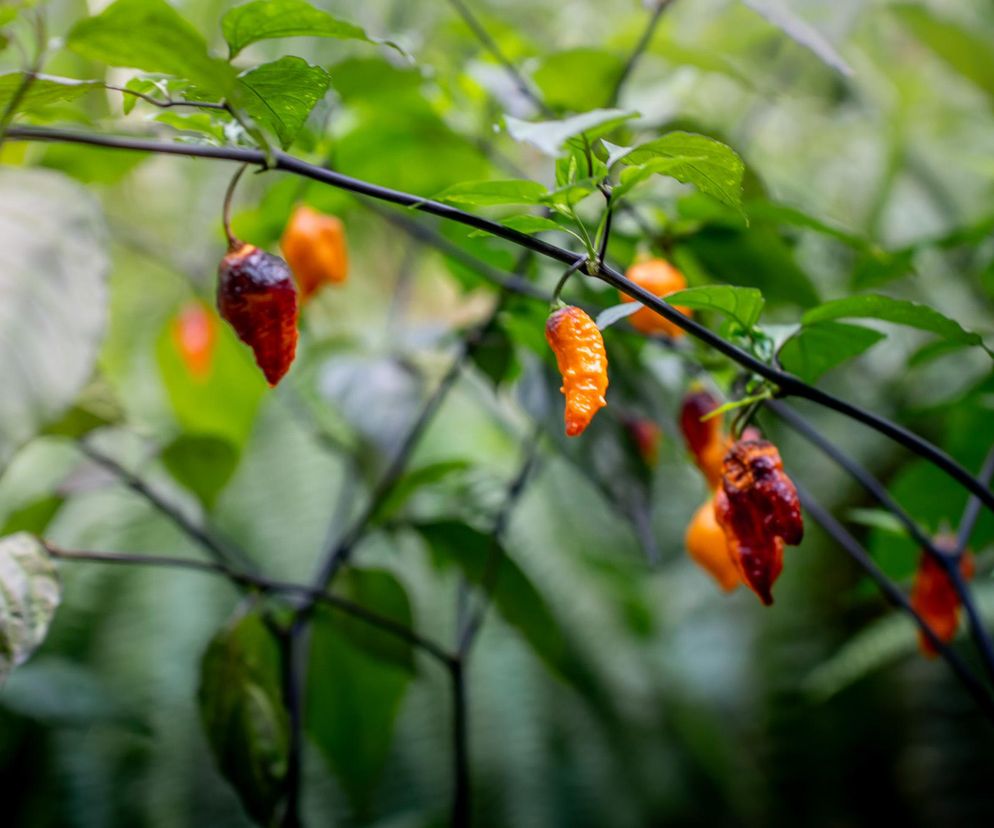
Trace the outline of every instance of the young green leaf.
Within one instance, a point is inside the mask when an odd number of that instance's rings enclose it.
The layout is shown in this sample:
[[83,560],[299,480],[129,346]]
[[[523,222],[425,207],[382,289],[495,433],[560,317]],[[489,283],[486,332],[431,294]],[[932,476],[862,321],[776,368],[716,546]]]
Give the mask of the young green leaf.
[[263,64],[239,76],[237,91],[234,97],[235,103],[257,123],[275,135],[284,149],[291,145],[316,104],[326,95],[331,82],[330,75],[323,68],[311,65],[299,57],[287,56],[273,62]]
[[[32,82],[18,104],[16,111],[29,111],[49,105],[73,100],[92,90],[104,87],[100,82],[39,75]],[[0,76],[0,111],[5,111],[23,83],[27,73],[11,72]]]
[[983,341],[979,334],[965,330],[959,323],[943,315],[931,307],[878,294],[869,294],[849,297],[825,303],[809,310],[803,315],[802,320],[805,325],[831,320],[846,318],[873,318],[930,332],[948,340],[974,346],[983,346]]
[[844,362],[861,354],[885,337],[884,333],[861,326],[828,321],[803,326],[798,333],[787,341],[779,352],[779,358],[784,368],[807,382],[812,382],[828,371]]
[[47,551],[41,542],[31,535],[23,532],[0,538],[0,681],[4,681],[11,671],[28,659],[44,640],[61,598],[61,586],[57,572]]
[[435,196],[435,200],[447,203],[474,206],[518,204],[538,204],[547,193],[545,186],[537,182],[525,179],[474,181],[455,184]]
[[274,637],[259,613],[249,612],[220,631],[210,643],[202,659],[200,684],[198,697],[202,724],[219,769],[235,789],[249,814],[260,824],[271,824],[282,799],[288,759],[289,725],[283,701],[281,675],[281,653]]
[[622,175],[619,197],[644,178],[652,174],[662,174],[691,185],[721,202],[738,210],[742,208],[742,184],[745,167],[740,157],[725,144],[703,135],[677,131],[636,147],[619,159],[624,163],[638,168],[632,172],[625,171]]
[[618,109],[597,109],[564,119],[535,122],[524,121],[510,116],[505,116],[505,122],[509,135],[515,140],[531,144],[547,155],[558,156],[563,145],[571,138],[584,133],[591,141],[608,133],[627,120],[637,117],[639,113]]
[[227,95],[235,85],[235,71],[229,64],[210,55],[205,38],[165,0],[116,0],[98,15],[82,19],[68,33],[66,45],[78,54],[106,64],[168,74],[189,80],[222,95]]
[[747,330],[752,328],[760,318],[765,302],[762,294],[758,289],[728,285],[708,285],[690,288],[673,293],[665,297],[666,303],[688,307],[695,310],[708,310],[720,312],[735,320]]
[[339,19],[303,0],[255,0],[230,9],[221,20],[222,30],[232,58],[251,44],[262,40],[303,36],[358,40],[373,43],[379,42],[369,37],[361,27]]

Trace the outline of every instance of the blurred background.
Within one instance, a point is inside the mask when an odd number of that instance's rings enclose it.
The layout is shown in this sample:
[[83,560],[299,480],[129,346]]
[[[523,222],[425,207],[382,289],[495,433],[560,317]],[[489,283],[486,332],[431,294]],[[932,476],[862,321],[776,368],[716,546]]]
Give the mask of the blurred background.
[[[503,547],[539,596],[538,620],[498,609],[488,614],[468,670],[471,763],[478,825],[978,826],[994,822],[992,731],[945,667],[918,654],[914,628],[812,523],[802,546],[789,550],[772,609],[743,588],[726,596],[683,553],[684,527],[707,493],[674,424],[692,373],[681,355],[638,341],[622,323],[605,334],[613,369],[608,411],[579,442],[561,437],[561,396],[543,339],[544,302],[508,301],[493,349],[464,370],[415,451],[413,468],[442,468],[360,544],[357,563],[392,573],[405,590],[416,629],[436,641],[452,642],[459,581],[403,523],[412,517],[458,519],[486,528],[537,427],[541,436],[533,476],[511,517]],[[224,251],[219,207],[233,164],[7,141],[0,161],[58,170],[86,185],[104,212],[110,279],[80,297],[80,309],[101,332],[97,365],[69,413],[7,460],[0,482],[0,536],[26,528],[69,548],[200,556],[202,551],[118,477],[79,453],[79,438],[139,475],[192,520],[205,520],[277,578],[306,581],[344,514],[354,513],[452,358],[460,329],[484,317],[495,300],[492,286],[349,195],[274,172],[247,177],[236,196],[235,232],[273,252],[293,204],[302,200],[345,220],[352,264],[349,283],[322,292],[304,312],[300,357],[286,381],[270,392],[228,328],[221,328],[210,384],[184,373],[171,333],[177,314],[193,300],[212,301],[217,263]],[[769,325],[795,323],[806,306],[868,288],[931,305],[973,330],[989,331],[994,294],[994,6],[984,0],[941,2],[676,0],[666,13],[618,104],[642,113],[630,130],[643,137],[680,127],[724,140],[746,160],[748,227],[687,188],[660,180],[634,202],[656,238],[620,215],[609,256],[623,267],[644,247],[672,256],[693,284],[715,281],[760,287]],[[213,764],[195,701],[202,652],[241,599],[224,581],[186,572],[64,563],[64,599],[44,647],[0,689],[0,771],[7,824],[21,826],[238,826],[251,824]],[[293,150],[356,177],[428,197],[459,181],[526,175],[551,185],[553,162],[504,134],[501,115],[540,116],[449,3],[405,0],[333,0],[316,4],[404,47],[413,61],[378,46],[308,38],[252,45],[245,65],[291,52],[329,69],[333,86]],[[337,762],[311,740],[305,747],[307,824],[421,826],[445,823],[451,789],[450,696],[446,674],[422,656],[410,675],[382,677],[367,657],[326,664],[344,730]],[[889,338],[819,384],[923,433],[976,471],[991,444],[994,379],[984,353],[930,349],[928,335],[882,325]],[[603,107],[613,79],[645,28],[648,10],[633,0],[466,0],[493,39],[558,113]],[[820,455],[763,413],[759,422],[780,447],[787,469],[851,527],[890,576],[909,586],[918,550],[863,492]],[[800,403],[816,426],[871,468],[932,533],[956,525],[967,498],[949,479],[871,431]],[[194,114],[139,106],[125,115],[119,94],[102,92],[32,113],[33,122],[209,142],[219,140]],[[519,255],[510,246],[403,212],[500,270],[514,271]],[[658,464],[640,464],[621,423],[627,414],[651,419],[664,429]],[[975,532],[978,601],[989,619],[994,612],[990,575],[994,520],[985,515]],[[206,0],[176,3],[221,54],[220,15],[232,4]],[[43,5],[53,38],[106,4],[51,1]],[[103,78],[104,68],[57,48],[45,70],[74,78]],[[601,307],[617,302],[604,285],[570,286],[566,297]],[[548,616],[568,656],[535,653]],[[525,275],[550,290],[560,271],[532,260]],[[63,356],[52,342],[25,343],[56,367]],[[720,384],[734,373],[698,351]],[[108,81],[120,84],[136,73],[109,69]],[[21,66],[8,47],[5,72]],[[189,458],[214,457],[207,471]]]

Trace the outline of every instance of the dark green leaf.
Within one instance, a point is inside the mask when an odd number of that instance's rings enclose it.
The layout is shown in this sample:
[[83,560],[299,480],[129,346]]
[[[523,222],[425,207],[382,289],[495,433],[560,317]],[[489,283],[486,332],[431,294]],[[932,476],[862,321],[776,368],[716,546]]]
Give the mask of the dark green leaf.
[[377,42],[370,38],[362,28],[337,18],[303,0],[256,0],[231,9],[223,16],[221,24],[232,58],[249,45],[262,40],[303,36],[359,40],[372,43]]
[[465,182],[453,185],[435,196],[436,200],[448,203],[472,206],[487,205],[522,204],[535,204],[540,202],[547,193],[546,187],[536,181],[522,179]]
[[308,678],[306,727],[310,736],[319,747],[350,797],[360,810],[368,807],[392,744],[396,717],[410,682],[410,673],[356,646],[342,630],[340,615],[322,607],[315,614],[311,642],[310,670]]
[[514,364],[514,343],[503,326],[494,326],[484,334],[478,344],[474,349],[471,357],[474,364],[495,385],[499,385],[508,375]]
[[[29,111],[56,103],[74,100],[86,93],[95,89],[103,88],[103,84],[96,81],[87,81],[47,76],[39,76],[34,79],[16,107],[15,112]],[[0,75],[0,112],[5,111],[24,82],[26,75],[20,71]]]
[[287,56],[270,63],[263,64],[241,75],[238,80],[238,92],[235,99],[238,106],[248,114],[254,121],[275,135],[284,149],[290,146],[315,106],[327,93],[331,80],[330,76],[323,68],[311,65],[299,57]]
[[742,204],[742,184],[745,167],[741,159],[731,148],[707,136],[685,132],[672,132],[656,140],[637,146],[621,159],[623,163],[641,168],[631,172],[625,171],[622,178],[623,192],[641,175],[662,174],[691,185],[729,206],[740,209]]
[[785,343],[779,354],[783,367],[808,382],[812,382],[831,369],[852,358],[861,354],[885,337],[882,333],[865,327],[835,322],[823,322],[805,326],[793,337]]
[[230,441],[209,435],[181,435],[162,451],[161,460],[174,478],[193,493],[208,509],[213,507],[218,496],[233,475],[239,459],[238,450]]
[[[400,580],[388,570],[370,569],[361,569],[349,567],[336,580],[336,594],[408,629],[412,629],[414,625],[412,612],[406,589]],[[342,612],[335,620],[336,627],[349,639],[350,643],[373,657],[387,662],[413,675],[416,671],[413,647],[409,642],[377,628],[366,621]]]
[[117,0],[98,15],[82,19],[69,31],[66,46],[82,56],[111,65],[167,74],[190,80],[210,90],[227,95],[235,84],[235,70],[228,64],[209,55],[205,38],[165,0]]
[[4,680],[12,670],[27,660],[44,640],[61,598],[61,587],[58,575],[47,551],[40,541],[32,535],[23,532],[0,538],[0,681]]
[[983,341],[979,335],[965,330],[956,322],[928,306],[876,294],[849,297],[825,303],[806,312],[802,319],[805,325],[831,320],[846,318],[873,318],[934,333],[948,340],[969,345],[983,346]]
[[25,532],[35,535],[42,535],[64,502],[64,498],[57,495],[50,495],[33,501],[9,514],[5,522],[0,527],[0,537],[21,532]]
[[746,329],[751,329],[759,319],[764,306],[764,297],[758,289],[728,285],[707,285],[690,288],[667,295],[665,299],[669,304],[684,306],[696,310],[710,310],[722,313],[737,321]]
[[916,250],[912,247],[894,251],[888,251],[876,249],[870,249],[857,261],[852,275],[851,286],[853,290],[863,290],[880,286],[900,278],[912,271]]
[[429,486],[443,479],[454,472],[463,471],[468,467],[468,462],[460,460],[450,460],[437,462],[411,471],[404,475],[398,482],[389,495],[381,500],[376,509],[376,519],[382,521],[390,518],[422,487]]
[[928,47],[954,70],[994,98],[994,52],[989,39],[980,34],[934,16],[922,5],[900,4],[888,8],[913,35]]
[[289,727],[281,689],[281,653],[273,634],[258,613],[250,612],[220,631],[211,642],[202,660],[199,699],[201,719],[211,748],[221,772],[236,790],[249,814],[260,824],[271,824],[281,802],[287,767]]
[[621,74],[624,63],[623,58],[616,53],[594,48],[582,47],[553,54],[544,59],[532,76],[546,105],[553,108],[580,111],[594,104],[608,105],[616,83]]
[[597,109],[562,120],[529,122],[505,115],[505,121],[509,135],[515,140],[532,144],[544,153],[551,156],[558,156],[562,147],[569,139],[582,134],[586,135],[591,141],[608,133],[627,120],[638,116],[635,112],[616,109]]

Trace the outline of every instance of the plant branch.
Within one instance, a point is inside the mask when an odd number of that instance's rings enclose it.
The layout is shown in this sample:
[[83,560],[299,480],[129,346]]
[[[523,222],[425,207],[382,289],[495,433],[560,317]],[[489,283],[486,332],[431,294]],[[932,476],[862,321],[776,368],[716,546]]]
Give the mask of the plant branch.
[[[781,396],[793,396],[809,400],[866,425],[934,464],[981,501],[985,507],[994,512],[994,494],[944,451],[902,426],[806,383],[793,375],[767,364],[722,338],[691,318],[685,316],[664,300],[635,284],[609,265],[603,265],[595,276],[626,294],[747,370],[769,380],[779,388]],[[272,157],[274,167],[368,197],[416,209],[478,229],[567,265],[575,265],[583,256],[484,218],[441,203],[363,181],[316,166],[293,156],[273,150]],[[260,150],[170,143],[147,139],[94,135],[57,129],[21,126],[9,128],[8,136],[22,140],[71,142],[123,150],[133,150],[186,156],[232,160],[267,167],[267,155]]]
[[623,67],[613,88],[610,100],[613,105],[617,102],[626,83],[651,41],[663,13],[675,0],[658,0],[640,37],[635,47]]
[[938,638],[934,630],[914,608],[901,590],[886,577],[859,542],[825,509],[802,486],[796,485],[803,508],[823,529],[873,580],[890,603],[906,612],[915,622],[929,642],[946,662],[987,718],[994,723],[994,701],[983,685],[958,654]]
[[467,705],[466,700],[466,688],[464,667],[461,661],[457,660],[450,665],[450,672],[453,698],[452,711],[452,726],[454,777],[454,783],[451,825],[455,828],[466,828],[470,825],[471,807],[471,788],[469,770]]
[[[957,558],[961,557],[968,546],[975,525],[980,513],[981,504],[977,496],[971,495],[964,510],[958,529],[956,545],[952,555]],[[977,479],[983,484],[989,486],[994,473],[994,446],[989,451]]]
[[160,100],[151,95],[127,88],[109,84],[104,84],[105,88],[138,98],[156,107],[164,109],[176,107],[186,107],[225,111],[229,111],[228,105],[220,102],[194,101],[168,98],[164,100]]

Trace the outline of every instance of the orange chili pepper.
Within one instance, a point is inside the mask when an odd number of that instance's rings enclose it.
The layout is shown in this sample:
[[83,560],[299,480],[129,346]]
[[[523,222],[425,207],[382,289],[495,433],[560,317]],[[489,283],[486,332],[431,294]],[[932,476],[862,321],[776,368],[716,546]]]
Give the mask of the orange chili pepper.
[[[628,279],[656,296],[663,297],[686,288],[687,282],[683,274],[666,260],[658,258],[649,258],[637,262],[629,267],[626,273]],[[661,333],[673,337],[679,337],[685,335],[683,329],[648,308],[643,308],[630,315],[629,320],[633,327],[644,333],[651,334]],[[678,306],[676,309],[685,315],[692,316],[690,308]],[[626,294],[620,293],[622,302],[637,301]]]
[[602,336],[595,323],[582,309],[574,306],[566,306],[552,313],[546,322],[546,338],[556,357],[559,370],[563,378],[562,392],[566,398],[564,417],[567,436],[577,436],[583,432],[599,409],[606,405],[605,394],[608,385],[607,358]]
[[341,221],[336,217],[323,214],[305,205],[298,205],[292,213],[281,240],[281,249],[296,279],[301,295],[302,301],[307,302],[324,284],[336,284],[346,281],[348,274],[348,257],[344,227]]
[[724,591],[731,592],[737,588],[742,579],[731,553],[724,533],[715,516],[715,502],[713,497],[707,500],[695,513],[688,525],[685,535],[685,545],[688,553],[693,560],[713,577]]
[[256,361],[271,386],[275,386],[288,370],[294,359],[298,336],[297,326],[298,314],[297,292],[288,266],[282,259],[267,253],[250,244],[236,242],[220,263],[217,293],[217,303],[221,316],[230,324],[241,340],[252,348]]
[[217,318],[200,302],[194,301],[186,304],[172,321],[170,326],[173,343],[189,373],[197,381],[203,382],[211,372],[217,339]]
[[[943,566],[930,555],[922,552],[911,593],[911,605],[933,630],[941,642],[948,643],[955,637],[959,622],[960,601],[951,579]],[[974,560],[970,551],[965,551],[960,561],[960,572],[965,580],[971,580],[974,574]],[[933,658],[939,653],[923,632],[919,631],[919,648],[926,657]],[[936,539],[936,547],[948,546],[944,539]]]
[[803,537],[803,522],[799,499],[794,485],[784,471],[779,453],[774,445],[764,440],[740,440],[732,446],[724,460],[722,483],[715,496],[715,517],[725,533],[729,548],[744,580],[767,606],[773,603],[771,590],[782,569],[784,544],[798,545]]

